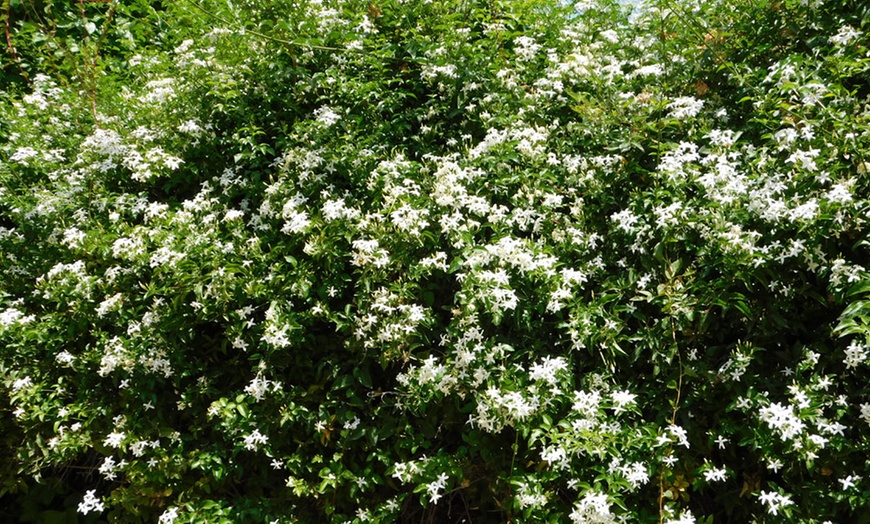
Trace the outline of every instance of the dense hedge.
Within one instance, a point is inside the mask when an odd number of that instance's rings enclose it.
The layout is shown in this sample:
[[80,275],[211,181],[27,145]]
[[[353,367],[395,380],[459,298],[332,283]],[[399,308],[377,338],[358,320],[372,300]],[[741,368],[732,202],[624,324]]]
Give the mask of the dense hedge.
[[605,1],[280,1],[82,2],[59,6],[23,0],[4,3],[8,32],[0,116],[0,424],[0,518],[36,522],[574,522],[868,522],[870,415],[870,279],[867,240],[870,205],[870,56],[867,8],[845,0],[657,2],[636,9]]

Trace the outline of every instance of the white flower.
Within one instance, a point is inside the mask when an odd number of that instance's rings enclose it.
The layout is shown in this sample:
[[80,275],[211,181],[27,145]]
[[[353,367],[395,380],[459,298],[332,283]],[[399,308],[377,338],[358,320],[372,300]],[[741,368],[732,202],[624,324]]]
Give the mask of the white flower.
[[630,74],[629,77],[646,76],[659,76],[664,73],[664,69],[662,65],[658,64],[653,64],[651,65],[643,66],[637,69]]
[[28,165],[27,160],[34,157],[38,155],[38,151],[30,147],[19,147],[16,151],[9,159],[10,162],[15,162],[24,165]]
[[426,268],[434,268],[439,269],[446,272],[449,268],[447,261],[447,255],[444,251],[439,251],[429,257],[420,260],[420,266]]
[[669,431],[673,437],[677,439],[678,444],[682,445],[688,449],[690,447],[690,443],[688,442],[686,430],[680,426],[673,424],[668,427]]
[[88,490],[83,500],[78,506],[78,512],[82,514],[86,515],[92,511],[103,512],[105,508],[101,500],[95,496],[96,490]]
[[329,200],[324,203],[321,211],[324,221],[329,222],[339,219],[354,219],[360,216],[360,212],[356,209],[347,207],[343,199],[337,199],[335,200]]
[[601,394],[597,391],[593,391],[589,393],[582,391],[574,391],[574,403],[572,407],[573,410],[578,412],[585,417],[592,417],[596,416],[598,411],[601,400]]
[[159,518],[159,524],[173,524],[178,517],[178,508],[172,507],[164,511]]
[[436,381],[446,373],[446,368],[443,364],[439,364],[437,359],[434,355],[430,355],[419,369],[417,379],[421,385]]
[[124,297],[120,292],[116,294],[108,297],[103,301],[100,304],[96,310],[98,317],[102,318],[112,311],[116,309],[120,306],[123,301]]
[[245,392],[252,396],[258,401],[262,400],[265,394],[273,382],[263,378],[258,374],[244,389]]
[[556,445],[545,448],[541,453],[541,459],[551,465],[555,465],[555,469],[560,470],[567,468],[568,462],[567,454],[564,448]]
[[768,459],[768,469],[774,472],[775,473],[779,471],[783,466],[783,463],[778,459],[774,459],[772,460]]
[[515,38],[514,43],[515,44],[514,51],[517,56],[517,60],[521,62],[525,62],[533,60],[541,48],[541,44],[536,43],[533,38],[526,36],[522,36]]
[[672,519],[666,520],[664,524],[695,524],[696,520],[690,511],[685,511],[687,512],[682,513],[679,519]]
[[541,492],[541,488],[539,486],[531,487],[523,482],[518,488],[516,497],[517,503],[521,509],[530,508],[539,508],[544,506],[547,501],[545,494]]
[[693,97],[679,97],[666,107],[670,110],[671,116],[678,119],[684,119],[693,117],[697,115],[703,107],[704,103],[702,100],[698,100]]
[[121,237],[114,241],[112,248],[114,258],[122,258],[129,259],[139,255],[145,252],[145,246],[143,240],[138,237]]
[[777,430],[781,435],[784,440],[790,440],[796,438],[801,433],[805,426],[798,416],[795,414],[792,406],[786,407],[779,403],[775,403],[761,408],[759,414],[761,420],[767,423],[769,428]]
[[322,124],[326,127],[329,127],[340,121],[342,117],[329,106],[323,106],[315,110],[314,114],[318,122]]
[[281,230],[283,233],[287,234],[300,233],[306,230],[311,224],[308,213],[304,211],[298,212],[294,210],[287,214],[287,220]]
[[849,25],[845,25],[840,28],[837,34],[829,38],[830,42],[843,48],[861,36],[861,32],[856,30]]
[[448,78],[457,78],[456,66],[449,64],[441,66],[437,66],[426,64],[422,66],[421,74],[422,78],[430,81],[435,79],[439,76],[444,76]]
[[776,516],[780,510],[785,507],[794,504],[789,495],[783,495],[773,492],[760,491],[759,500],[762,504],[767,504],[769,513]]
[[722,481],[726,480],[727,473],[724,468],[712,468],[703,472],[706,481],[709,482],[718,481]]
[[868,356],[868,351],[866,346],[855,341],[854,341],[846,348],[844,361],[847,369],[855,368],[866,360]]
[[852,487],[855,487],[857,483],[861,480],[860,476],[849,475],[844,479],[837,479],[842,485],[842,490],[847,490]]
[[377,240],[356,240],[351,243],[354,250],[352,260],[352,264],[358,266],[363,266],[371,264],[379,268],[386,267],[389,263],[389,254],[386,250],[381,248]]
[[178,131],[182,132],[187,134],[196,135],[202,132],[202,127],[194,120],[188,120],[177,127]]
[[105,458],[103,462],[98,469],[99,472],[103,474],[106,479],[110,481],[114,480],[117,476],[116,470],[126,465],[124,461],[117,463],[113,457],[110,456]]
[[619,470],[631,485],[633,490],[649,481],[649,475],[645,465],[640,462],[635,462],[620,467]]
[[611,396],[615,413],[619,413],[623,411],[628,407],[634,404],[637,395],[631,393],[627,390],[621,390],[613,393]]
[[425,218],[429,216],[429,211],[425,209],[416,209],[406,204],[389,214],[393,223],[398,229],[409,233],[413,236],[418,236],[421,232],[421,230],[427,227],[430,222]]
[[63,365],[69,365],[75,360],[75,356],[65,350],[60,351],[55,357],[57,362]]
[[176,81],[172,78],[164,78],[147,82],[145,88],[150,91],[141,99],[147,103],[161,104],[175,97],[175,90],[173,85]]
[[573,524],[612,524],[616,522],[615,517],[610,511],[610,505],[607,499],[607,495],[593,491],[589,491],[583,495],[582,499],[578,501],[569,517]]
[[125,437],[125,433],[121,432],[113,432],[108,435],[102,444],[107,447],[118,448]]
[[224,222],[228,222],[242,219],[244,216],[244,212],[240,210],[232,209],[226,212],[226,214],[223,219]]
[[628,233],[633,232],[634,224],[640,219],[630,210],[625,208],[625,210],[612,214],[610,218],[612,221],[616,222],[618,228]]
[[557,381],[556,374],[560,371],[567,369],[568,365],[564,358],[558,357],[556,358],[544,357],[540,363],[536,363],[531,366],[529,377],[532,380],[541,380],[546,382],[551,385],[555,385]]
[[255,429],[252,433],[244,438],[244,445],[247,450],[253,451],[257,451],[260,445],[265,445],[268,440],[268,437],[260,433],[258,429]]
[[821,150],[812,148],[807,151],[798,150],[791,155],[786,161],[786,163],[790,163],[801,167],[806,170],[813,172],[817,171],[818,168],[816,164],[815,159],[819,154]]
[[174,251],[166,247],[159,247],[152,255],[150,259],[149,264],[152,268],[168,264],[170,267],[174,267],[177,262],[185,257],[185,253]]
[[438,475],[435,481],[431,482],[426,485],[426,488],[430,497],[430,503],[437,504],[442,496],[441,491],[445,489],[447,481],[449,478],[447,474],[443,473]]
[[13,393],[17,392],[23,389],[32,385],[32,379],[28,376],[17,380],[13,383],[12,388]]

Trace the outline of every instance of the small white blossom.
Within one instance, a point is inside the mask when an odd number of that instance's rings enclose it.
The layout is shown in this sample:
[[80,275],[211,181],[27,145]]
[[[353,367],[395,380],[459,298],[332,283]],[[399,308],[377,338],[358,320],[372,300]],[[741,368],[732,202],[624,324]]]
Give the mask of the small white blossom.
[[829,38],[830,42],[843,48],[860,37],[863,34],[849,25],[844,25],[839,30],[837,34]]
[[541,362],[532,365],[530,370],[529,377],[532,380],[540,380],[554,386],[557,382],[556,374],[560,371],[566,370],[568,365],[564,358],[558,357],[556,358],[544,357]]
[[326,127],[329,127],[340,121],[342,117],[329,106],[323,106],[315,110],[314,114],[317,121]]
[[684,119],[694,117],[700,112],[703,107],[704,103],[702,100],[698,100],[693,97],[679,97],[666,107],[668,108],[672,117],[679,119]]
[[449,478],[447,474],[442,473],[438,475],[435,481],[431,482],[426,485],[426,488],[430,498],[429,500],[431,504],[437,504],[442,496],[442,492],[446,487],[446,483]]
[[687,510],[681,514],[681,516],[677,519],[669,519],[664,522],[664,524],[695,524],[696,520],[690,511]]
[[172,507],[164,511],[159,518],[158,523],[161,524],[173,524],[178,517],[178,508]]
[[99,513],[105,510],[103,502],[95,496],[96,490],[88,490],[83,500],[78,506],[78,512],[84,515],[86,515],[92,511],[98,512]]
[[108,435],[102,444],[107,447],[118,448],[125,437],[125,433],[121,432],[113,432]]
[[844,361],[847,369],[855,368],[866,361],[868,357],[868,348],[864,345],[854,341],[846,348]]
[[704,477],[707,482],[720,481],[726,480],[727,474],[726,470],[723,468],[714,468],[716,467],[710,469],[703,472]]
[[584,495],[577,503],[569,516],[573,524],[615,524],[616,520],[615,516],[610,512],[610,505],[606,494],[593,491],[588,491]]
[[257,451],[261,445],[265,445],[268,440],[268,437],[264,435],[256,428],[252,433],[245,437],[244,438],[244,445],[246,450],[253,451]]
[[615,413],[620,413],[628,407],[633,405],[637,395],[631,393],[627,390],[621,390],[613,393],[611,396]]
[[789,495],[784,495],[774,492],[761,491],[759,498],[760,503],[767,505],[768,513],[777,516],[779,511],[786,507],[794,504]]

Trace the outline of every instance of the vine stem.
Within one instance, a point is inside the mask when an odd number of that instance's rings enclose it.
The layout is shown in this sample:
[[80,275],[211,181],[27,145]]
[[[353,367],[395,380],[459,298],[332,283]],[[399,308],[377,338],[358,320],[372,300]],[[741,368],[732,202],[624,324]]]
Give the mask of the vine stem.
[[[676,353],[678,361],[678,379],[676,391],[676,396],[673,407],[670,423],[673,426],[676,422],[676,418],[681,398],[681,393],[683,382],[683,363],[681,353],[676,336],[676,329],[673,317],[671,315],[671,331],[673,343],[676,348]],[[659,486],[660,490],[659,499],[659,512],[660,516],[659,523],[663,524],[664,520],[664,468],[659,472]]]
[[674,344],[677,349],[676,354],[678,359],[679,371],[678,382],[676,394],[676,398],[673,409],[671,420],[671,425],[675,424],[679,404],[681,400],[681,392],[683,380],[683,363],[681,353],[677,342],[673,316],[671,317],[672,337]]
[[[519,431],[515,429],[515,438],[514,442],[512,446],[512,454],[510,470],[509,474],[509,478],[513,477],[515,461],[518,451]],[[509,480],[508,486],[510,497],[511,503],[514,497],[513,490],[513,485]],[[508,524],[512,521],[512,515],[510,511],[508,514]]]

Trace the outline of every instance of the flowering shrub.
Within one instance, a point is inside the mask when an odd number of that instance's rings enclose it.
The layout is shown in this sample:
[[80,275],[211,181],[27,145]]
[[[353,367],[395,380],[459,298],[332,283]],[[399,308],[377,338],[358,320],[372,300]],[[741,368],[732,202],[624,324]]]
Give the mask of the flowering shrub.
[[[870,328],[866,214],[870,206],[870,59],[866,12],[844,0],[661,2],[634,8],[608,2],[281,2],[249,0],[235,7],[229,2],[181,2],[161,7],[83,1],[80,12],[55,13],[58,28],[90,34],[79,47],[31,20],[19,21],[9,47],[27,37],[10,59],[0,122],[0,395],[3,452],[0,493],[9,518],[44,520],[63,512],[120,522],[574,522],[859,522],[870,491],[870,391],[867,386]],[[35,34],[70,55],[63,66],[54,62]]]

